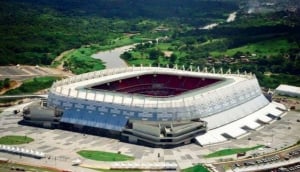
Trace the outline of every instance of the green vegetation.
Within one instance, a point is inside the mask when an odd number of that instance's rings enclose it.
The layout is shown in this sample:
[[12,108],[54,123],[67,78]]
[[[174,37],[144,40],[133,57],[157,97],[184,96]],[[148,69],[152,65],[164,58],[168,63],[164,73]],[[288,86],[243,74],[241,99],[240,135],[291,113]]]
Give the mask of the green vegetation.
[[116,153],[105,152],[101,151],[84,150],[80,150],[82,151],[76,152],[80,155],[85,158],[94,160],[99,161],[123,161],[132,160],[135,158],[128,156]]
[[72,0],[50,1],[42,0],[38,2],[33,0],[27,0],[19,1],[14,0],[10,1],[0,1],[0,8],[1,14],[0,17],[0,35],[2,39],[0,41],[0,56],[6,58],[1,58],[0,65],[17,64],[43,64],[47,65],[51,64],[54,58],[62,52],[74,48],[79,48],[83,45],[99,44],[100,46],[114,44],[114,41],[126,34],[135,34],[139,33],[149,37],[154,29],[164,24],[178,26],[179,24],[183,25],[192,25],[197,27],[205,24],[223,19],[225,15],[238,8],[238,3],[229,1],[224,2],[187,0],[183,2],[180,0],[170,0],[162,1],[158,0],[146,1],[133,1],[129,3],[125,1],[110,1],[104,0],[76,1]]
[[184,172],[209,172],[209,170],[202,165],[195,165],[195,166],[181,170]]
[[300,80],[299,76],[284,74],[270,74],[272,75],[256,76],[259,78],[259,82],[261,86],[264,86],[269,88],[273,88],[273,89],[277,87],[278,85],[283,84],[288,84],[300,87]]
[[10,85],[10,79],[8,78],[3,79],[5,80],[0,80],[0,90],[4,88],[8,88]]
[[139,43],[143,41],[147,41],[147,40],[151,39],[151,35],[149,38],[145,38],[137,35],[132,35],[134,36],[126,36],[120,37],[116,39],[111,40],[108,45],[100,45],[98,48],[99,51],[111,50],[112,49],[123,46],[132,44],[137,43]]
[[98,51],[98,46],[92,45],[91,46],[83,47],[80,48],[73,51],[72,51],[63,58],[64,60],[64,68],[66,68],[70,70],[74,73],[76,74],[80,74],[92,71],[104,69],[105,67],[103,63],[100,60],[94,59],[90,56]]
[[225,51],[219,52],[211,52],[210,54],[215,57],[226,56],[231,56],[231,57],[238,53],[243,54],[255,54],[255,58],[257,56],[261,57],[264,56],[275,56],[282,53],[290,51],[292,49],[296,49],[298,46],[296,42],[289,40],[285,38],[278,38],[274,39],[266,40],[260,42],[252,43],[240,47],[229,49]]
[[59,170],[54,169],[50,168],[46,168],[45,166],[45,168],[33,166],[19,164],[8,162],[10,163],[4,162],[0,162],[0,171],[3,172],[21,171],[31,171],[48,172],[59,172]]
[[175,63],[178,57],[182,57],[184,54],[177,50],[177,47],[167,42],[162,42],[158,44],[154,43],[150,43],[148,42],[146,43],[137,45],[132,51],[123,53],[120,57],[126,60],[128,64],[133,65],[140,66],[138,65],[142,64],[146,66],[151,65],[157,66],[158,65],[164,66],[168,64],[172,65],[173,64]]
[[[300,25],[299,10],[295,12],[284,10],[276,12],[267,9],[267,12],[250,14],[245,13],[248,9],[248,2],[233,0],[228,1],[188,0],[184,1],[178,0],[171,0],[133,1],[129,3],[122,1],[92,0],[85,2],[71,0],[51,1],[42,0],[38,2],[31,0],[15,1],[0,1],[0,9],[3,15],[0,15],[0,56],[6,58],[1,58],[0,65],[17,64],[42,64],[56,66],[64,61],[64,67],[78,74],[103,69],[105,65],[99,60],[91,58],[92,53],[134,43],[160,38],[159,44],[146,44],[139,46],[131,52],[121,55],[130,65],[159,65],[164,66],[168,64],[172,67],[175,64],[188,66],[193,65],[201,68],[210,67],[244,71],[251,72],[257,76],[263,87],[274,88],[280,83],[299,85],[300,67]],[[224,22],[232,11],[239,11],[236,20],[230,23]],[[63,51],[74,49],[58,62],[52,60]],[[219,22],[219,26],[211,30],[198,29],[207,24]]]
[[5,99],[0,99],[0,103],[7,104],[11,104],[9,103],[15,102],[21,99],[19,98],[9,98]]
[[85,46],[83,46],[68,53],[64,56],[60,62],[56,61],[52,65],[55,66],[63,62],[64,62],[64,68],[71,70],[72,72],[76,74],[80,74],[93,71],[100,70],[105,68],[105,64],[103,64],[100,60],[92,58],[91,55],[92,55],[100,51],[103,51],[113,49],[118,47],[127,45],[137,43],[145,39],[142,38],[137,36],[127,37],[129,36],[125,36],[111,41],[110,44],[101,46],[96,44]]
[[[179,33],[173,32],[166,40],[162,40],[157,44],[149,46],[144,45],[136,48],[132,51],[121,56],[130,64],[139,65],[139,63],[146,65],[164,65],[168,63],[170,67],[175,64],[188,66],[193,65],[201,68],[208,67],[223,68],[223,70],[231,69],[231,71],[245,71],[254,73],[257,77],[261,85],[268,88],[275,88],[281,83],[289,84],[298,86],[300,78],[300,33],[296,30],[300,29],[300,21],[296,14],[287,12],[255,14],[250,16],[245,14],[239,14],[237,21],[230,23],[223,23],[211,30],[187,30]],[[173,55],[171,57],[167,57],[162,53],[167,51]],[[151,55],[152,51],[156,51],[154,59]],[[283,20],[281,19],[285,16],[289,16]],[[266,74],[271,73],[271,76]]]
[[10,95],[25,94],[37,92],[37,91],[51,87],[51,86],[53,83],[55,81],[61,78],[57,77],[47,76],[45,77],[39,77],[31,79],[25,80],[21,86],[15,89],[9,91],[4,94],[6,95]]
[[206,158],[210,158],[224,156],[231,155],[239,153],[241,153],[257,149],[261,147],[264,147],[264,145],[260,145],[256,146],[247,148],[238,148],[226,149],[217,151],[209,154],[204,157]]
[[9,145],[13,145],[22,144],[29,143],[35,140],[32,139],[32,138],[25,136],[7,135],[9,136],[4,136],[0,138],[0,144]]

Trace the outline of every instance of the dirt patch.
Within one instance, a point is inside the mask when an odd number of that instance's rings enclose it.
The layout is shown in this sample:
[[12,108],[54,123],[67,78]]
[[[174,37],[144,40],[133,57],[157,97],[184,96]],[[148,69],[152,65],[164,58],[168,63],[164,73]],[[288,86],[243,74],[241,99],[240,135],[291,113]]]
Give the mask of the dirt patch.
[[4,88],[0,89],[0,95],[2,95],[8,91],[12,89],[14,89],[20,87],[22,84],[22,82],[13,80],[9,82],[11,83],[10,84],[8,88]]
[[68,50],[63,52],[53,60],[53,64],[55,62],[59,62],[59,65],[55,68],[60,70],[63,71],[64,70],[64,66],[63,68],[64,62],[63,57],[68,54],[72,52],[73,51],[75,50],[74,49]]
[[170,56],[174,53],[171,51],[163,51],[165,57],[172,57]]
[[273,96],[273,101],[275,101],[285,105],[288,108],[292,110],[298,110],[299,112],[300,108],[300,100],[299,98],[295,98],[282,96],[275,96],[274,98]]

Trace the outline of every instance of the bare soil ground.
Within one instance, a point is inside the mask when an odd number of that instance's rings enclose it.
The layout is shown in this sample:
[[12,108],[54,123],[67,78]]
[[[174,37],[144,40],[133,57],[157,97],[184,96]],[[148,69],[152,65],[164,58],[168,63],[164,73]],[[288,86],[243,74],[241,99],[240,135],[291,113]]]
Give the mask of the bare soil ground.
[[273,97],[273,100],[280,103],[285,105],[286,107],[291,109],[292,110],[298,110],[299,112],[300,108],[300,98],[296,98],[281,96],[277,96]]
[[1,95],[10,90],[13,89],[17,88],[22,85],[22,82],[13,80],[11,81],[10,82],[10,86],[7,88],[0,89],[0,95]]
[[163,51],[165,57],[172,57],[170,56],[174,53],[171,51]]
[[63,57],[69,53],[75,50],[73,49],[69,50],[63,52],[58,56],[55,58],[53,62],[59,62],[59,65],[55,68],[61,70],[62,71],[65,69],[63,68],[64,62]]

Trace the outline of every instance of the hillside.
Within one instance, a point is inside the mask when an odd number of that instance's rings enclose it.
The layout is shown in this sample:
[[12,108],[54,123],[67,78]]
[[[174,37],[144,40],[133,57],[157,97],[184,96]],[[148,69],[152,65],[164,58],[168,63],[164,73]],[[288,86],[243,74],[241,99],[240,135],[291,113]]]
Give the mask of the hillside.
[[50,64],[53,59],[63,51],[89,44],[106,44],[112,39],[119,37],[124,33],[133,32],[147,32],[163,23],[169,23],[175,26],[179,24],[197,26],[212,22],[221,18],[225,15],[238,8],[237,4],[233,2],[209,1],[189,0],[185,1],[177,0],[154,0],[148,1],[144,0],[138,1],[110,0],[89,0],[85,1],[75,0],[41,0],[37,1],[31,0],[12,0],[10,1],[0,1],[0,35],[2,39],[0,41],[0,57],[1,55],[0,65],[15,64]]
[[[167,38],[156,45],[145,44],[128,53],[121,55],[129,64],[159,65],[176,64],[190,66],[210,67],[246,71],[255,73],[263,86],[274,88],[280,83],[299,85],[300,57],[300,15],[299,6],[295,0],[284,1],[280,0],[259,1],[217,0],[189,0],[185,1],[177,0],[91,0],[84,1],[76,0],[41,0],[37,1],[31,0],[13,0],[11,1],[0,1],[0,24],[0,65],[30,64],[51,65],[56,66],[60,62],[52,62],[58,55],[67,50],[75,50],[63,57],[65,67],[77,74],[95,70],[103,69],[104,65],[98,60],[92,59],[90,56],[97,51],[111,49],[115,47],[146,41],[160,37]],[[229,22],[225,21],[235,11],[237,15],[236,20]],[[216,25],[213,29],[202,29],[211,24]]]

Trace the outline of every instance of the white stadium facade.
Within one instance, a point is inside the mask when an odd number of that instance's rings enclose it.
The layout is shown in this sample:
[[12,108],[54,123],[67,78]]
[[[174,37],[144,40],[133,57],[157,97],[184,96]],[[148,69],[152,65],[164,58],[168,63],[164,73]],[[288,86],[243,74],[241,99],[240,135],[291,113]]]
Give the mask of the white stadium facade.
[[107,135],[117,135],[121,140],[150,146],[169,147],[186,144],[195,141],[203,146],[238,138],[269,123],[278,119],[285,114],[286,108],[281,104],[269,101],[263,94],[255,76],[251,74],[236,74],[219,72],[195,69],[184,70],[176,68],[142,67],[129,67],[103,70],[79,75],[59,81],[53,84],[48,95],[47,106],[55,111],[56,116],[58,116],[60,125],[108,133]]

